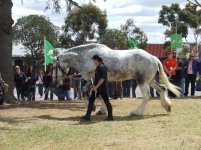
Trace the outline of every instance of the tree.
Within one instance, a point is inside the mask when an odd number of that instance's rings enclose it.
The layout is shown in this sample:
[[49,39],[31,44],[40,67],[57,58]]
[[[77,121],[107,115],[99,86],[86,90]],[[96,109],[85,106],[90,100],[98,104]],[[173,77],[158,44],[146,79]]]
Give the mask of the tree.
[[172,34],[174,33],[181,34],[182,34],[182,38],[183,36],[186,40],[187,41],[187,39],[186,39],[188,34],[188,27],[186,23],[179,19],[179,17],[181,13],[182,10],[181,9],[179,5],[180,4],[173,3],[175,4],[170,5],[172,6],[167,6],[163,5],[161,11],[160,9],[158,23],[160,23],[164,25],[165,26],[170,27],[170,29],[167,29],[164,33],[166,37],[168,37]]
[[0,54],[1,52],[0,59],[0,70],[2,77],[9,85],[9,89],[8,94],[5,95],[5,101],[9,102],[13,102],[15,99],[13,93],[13,78],[12,59],[12,26],[13,22],[11,14],[11,9],[13,5],[12,1],[10,0],[0,0]]
[[[0,53],[1,51],[0,60],[0,71],[2,74],[3,79],[8,83],[10,88],[8,94],[5,95],[5,101],[8,102],[14,102],[15,100],[13,93],[13,78],[12,59],[12,27],[13,23],[11,10],[13,5],[12,0],[0,0]],[[73,6],[79,6],[75,1],[71,0],[65,0],[67,4],[68,7],[66,8],[70,8]],[[47,0],[47,3],[51,1],[57,5],[53,5],[53,7],[55,10],[59,10],[59,4],[60,0]]]
[[196,5],[200,7],[201,7],[201,3],[200,3],[196,0],[186,0],[191,4]]
[[134,39],[138,41],[139,45],[138,43],[138,48],[145,49],[147,44],[148,39],[146,35],[140,28],[135,26],[134,21],[134,20],[130,18],[131,19],[128,19],[124,25],[121,25],[121,31],[127,35],[128,37],[129,35],[133,36]]
[[65,20],[65,24],[63,27],[63,29],[65,37],[71,37],[72,40],[74,37],[76,45],[82,44],[85,43],[87,38],[92,39],[93,39],[97,36],[101,36],[104,32],[107,26],[107,22],[106,13],[100,10],[99,8],[92,4],[85,4],[79,8],[75,8],[70,12],[68,14],[66,19]]
[[[183,8],[180,14],[179,19],[183,21],[193,30],[196,47],[198,44],[199,40],[198,40],[200,36],[201,30],[201,11],[198,7],[197,5],[192,4],[188,3],[184,9]],[[197,52],[198,54],[198,51]]]
[[[58,0],[47,0],[45,10],[52,9],[53,9],[57,12],[59,13],[61,9],[61,3],[60,2],[62,1]],[[73,7],[74,8],[79,7],[81,6],[75,1],[73,0],[65,0],[67,7],[66,6],[67,10],[67,11],[71,11]],[[96,0],[89,0],[89,3],[91,3],[91,1],[96,2]],[[103,1],[106,2],[106,0]]]
[[100,43],[104,44],[113,49],[117,48],[118,49],[128,49],[129,45],[129,43],[128,39],[127,34],[126,34],[120,30],[116,29],[106,29],[105,33],[101,36],[99,42],[100,40]]
[[58,27],[54,26],[50,21],[49,19],[44,16],[32,15],[28,15],[30,16],[23,17],[17,20],[17,21],[13,28],[14,33],[13,38],[14,43],[17,44],[22,44],[25,48],[27,57],[31,57],[32,62],[32,66],[35,61],[38,64],[43,64],[44,56],[44,36],[45,36],[47,40],[51,43],[56,46],[57,44],[58,31]]

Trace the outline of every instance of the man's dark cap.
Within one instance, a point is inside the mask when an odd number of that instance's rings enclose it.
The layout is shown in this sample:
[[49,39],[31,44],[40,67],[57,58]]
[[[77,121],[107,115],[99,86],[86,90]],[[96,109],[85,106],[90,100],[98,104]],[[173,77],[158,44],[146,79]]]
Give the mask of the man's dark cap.
[[95,55],[90,59],[99,60],[97,61],[102,62],[102,58],[97,55]]

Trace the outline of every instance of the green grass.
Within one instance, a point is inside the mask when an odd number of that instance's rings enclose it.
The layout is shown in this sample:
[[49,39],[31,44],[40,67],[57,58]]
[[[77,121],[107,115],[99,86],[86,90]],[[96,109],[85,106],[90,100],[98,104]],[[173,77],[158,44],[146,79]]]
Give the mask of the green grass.
[[123,99],[125,100],[112,101],[112,103],[114,110],[115,121],[111,122],[103,121],[106,116],[92,116],[92,122],[80,122],[80,117],[85,113],[86,109],[81,101],[63,102],[53,101],[55,102],[45,102],[25,103],[17,105],[10,105],[0,106],[0,150],[25,150],[29,149],[38,150],[95,150],[131,150],[135,149],[144,150],[173,150],[181,150],[201,150],[201,100],[174,100],[172,112],[169,114],[160,106],[160,102],[157,100],[150,101],[144,116],[129,116],[130,111],[140,103],[140,99]]

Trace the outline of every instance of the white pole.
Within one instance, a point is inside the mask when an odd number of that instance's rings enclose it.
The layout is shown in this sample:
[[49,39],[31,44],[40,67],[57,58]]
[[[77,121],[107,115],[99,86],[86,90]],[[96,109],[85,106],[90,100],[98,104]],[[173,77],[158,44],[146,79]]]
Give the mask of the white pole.
[[44,63],[45,61],[44,67],[45,65],[45,73],[46,71],[46,47],[45,40],[46,42],[46,37],[44,35],[44,56],[45,60]]

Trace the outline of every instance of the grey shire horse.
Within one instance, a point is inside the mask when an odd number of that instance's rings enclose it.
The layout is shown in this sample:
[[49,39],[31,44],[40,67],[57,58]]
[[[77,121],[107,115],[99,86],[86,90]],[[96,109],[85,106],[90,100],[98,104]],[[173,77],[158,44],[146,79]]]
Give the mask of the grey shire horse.
[[[143,115],[145,109],[147,104],[151,97],[150,94],[149,86],[157,90],[160,95],[161,105],[167,112],[171,112],[171,102],[167,95],[167,88],[177,96],[181,95],[178,88],[169,82],[168,78],[165,73],[162,65],[159,59],[152,55],[141,49],[121,50],[114,50],[104,45],[100,44],[87,44],[75,47],[74,47],[65,51],[60,55],[59,54],[57,63],[54,63],[53,72],[53,83],[60,85],[64,84],[62,79],[64,74],[68,72],[68,68],[73,67],[80,71],[82,78],[88,81],[93,77],[96,67],[91,60],[92,56],[96,54],[103,58],[103,63],[107,66],[108,70],[108,81],[120,81],[134,79],[136,80],[139,86],[142,93],[143,99],[139,107],[131,112],[131,115]],[[155,77],[158,71],[160,76],[165,86],[161,85],[155,81]],[[105,110],[104,103],[103,101],[100,110]]]

